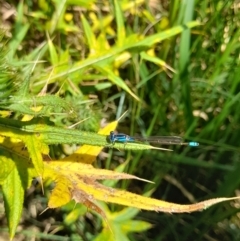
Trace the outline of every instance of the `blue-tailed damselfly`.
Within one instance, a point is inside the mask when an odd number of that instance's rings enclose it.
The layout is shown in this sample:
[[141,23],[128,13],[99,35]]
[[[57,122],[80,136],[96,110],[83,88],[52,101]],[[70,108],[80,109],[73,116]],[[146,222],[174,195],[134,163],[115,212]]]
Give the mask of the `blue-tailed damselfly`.
[[111,130],[109,137],[110,142],[113,144],[116,142],[121,142],[123,143],[140,141],[141,142],[150,142],[158,143],[162,145],[185,145],[193,147],[199,146],[199,143],[197,142],[192,141],[190,142],[184,142],[182,138],[178,136],[153,136],[145,138],[146,137],[133,137],[122,133],[116,134],[112,131]]

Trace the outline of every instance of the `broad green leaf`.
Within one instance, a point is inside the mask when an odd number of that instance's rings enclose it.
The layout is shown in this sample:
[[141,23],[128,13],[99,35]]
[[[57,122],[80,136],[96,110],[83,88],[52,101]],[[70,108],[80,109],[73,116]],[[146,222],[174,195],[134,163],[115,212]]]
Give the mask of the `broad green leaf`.
[[[25,145],[28,149],[29,156],[25,153],[24,157],[26,158],[31,158],[31,162],[36,170],[38,176],[42,176],[43,172],[43,163],[42,154],[48,154],[48,146],[44,143],[43,143],[38,139],[37,135],[33,133],[31,134],[22,132],[21,130],[15,129],[17,127],[11,129],[5,128],[5,127],[0,125],[1,135],[2,133],[2,138],[0,138],[0,141],[3,143],[1,144],[6,150],[6,148],[10,150],[13,149],[14,152],[15,150],[17,155],[21,153],[26,151],[24,151]],[[19,147],[24,149],[19,152]],[[7,139],[7,137],[13,138],[11,139]],[[3,136],[5,136],[4,140]],[[21,142],[18,141],[21,140]]]
[[15,167],[14,163],[11,158],[10,154],[5,150],[4,150],[2,146],[0,145],[0,176],[0,183],[1,185],[4,181],[13,170]]
[[24,193],[24,189],[22,183],[22,181],[16,168],[14,168],[12,172],[8,175],[4,182],[2,186],[4,200],[4,204],[8,223],[10,237],[11,239],[15,236],[16,229],[21,217],[23,207]]
[[1,153],[5,155],[8,159],[9,161],[8,165],[8,169],[12,168],[13,171],[16,167],[21,178],[22,186],[26,189],[29,187],[31,183],[33,178],[38,176],[38,175],[35,169],[32,161],[29,157],[29,154],[27,149],[24,143],[19,139],[4,137],[0,136],[0,147]]
[[3,192],[4,198],[4,203],[8,221],[10,235],[11,239],[15,234],[18,223],[21,217],[22,207],[23,207],[24,191],[29,187],[32,182],[33,177],[38,176],[33,166],[32,160],[30,159],[24,143],[18,139],[10,138],[1,136],[0,140],[0,146],[1,154],[4,154],[7,158],[9,162],[7,168],[12,168],[12,170],[6,177],[2,183]]
[[118,143],[117,142],[113,144],[109,143],[108,136],[104,135],[100,135],[96,133],[82,131],[65,129],[56,127],[48,126],[49,125],[36,124],[38,125],[24,126],[25,131],[30,132],[38,133],[38,138],[47,144],[70,144],[74,143],[85,144],[95,146],[123,149],[130,150],[143,150],[154,149],[168,151],[172,151],[164,148],[155,147],[147,144],[141,143]]

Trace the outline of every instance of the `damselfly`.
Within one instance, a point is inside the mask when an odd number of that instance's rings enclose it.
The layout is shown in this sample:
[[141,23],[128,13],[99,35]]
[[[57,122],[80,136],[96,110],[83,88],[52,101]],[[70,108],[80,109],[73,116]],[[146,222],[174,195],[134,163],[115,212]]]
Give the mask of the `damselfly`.
[[185,145],[193,147],[199,146],[199,143],[197,142],[192,141],[190,142],[184,142],[182,138],[178,136],[153,136],[145,138],[146,137],[133,137],[122,133],[116,134],[112,131],[111,130],[109,137],[110,142],[113,144],[116,142],[128,143],[129,142],[136,142],[138,141],[143,142],[158,143],[162,145]]

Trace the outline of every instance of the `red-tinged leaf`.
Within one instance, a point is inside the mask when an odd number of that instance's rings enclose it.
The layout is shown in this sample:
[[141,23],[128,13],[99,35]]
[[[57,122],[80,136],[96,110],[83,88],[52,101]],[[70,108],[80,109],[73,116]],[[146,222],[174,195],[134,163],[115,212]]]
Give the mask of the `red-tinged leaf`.
[[13,170],[8,176],[5,180],[2,186],[4,200],[4,204],[8,223],[10,237],[11,239],[14,237],[19,220],[20,220],[23,207],[24,193],[24,189],[18,172],[16,168],[13,169]]

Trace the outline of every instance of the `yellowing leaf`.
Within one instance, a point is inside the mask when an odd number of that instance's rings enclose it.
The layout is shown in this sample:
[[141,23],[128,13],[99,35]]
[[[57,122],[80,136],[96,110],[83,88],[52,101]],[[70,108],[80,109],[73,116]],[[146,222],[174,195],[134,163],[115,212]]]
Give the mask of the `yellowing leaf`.
[[55,208],[60,207],[68,203],[72,198],[71,189],[72,189],[72,185],[70,181],[65,176],[61,175],[59,175],[55,181],[56,186],[55,187],[53,190],[48,203],[49,208]]
[[[9,161],[8,163],[4,162],[7,166],[4,168],[7,170],[12,170],[17,168],[20,176],[21,176],[21,181],[23,185],[24,188],[28,188],[32,181],[32,178],[37,176],[37,174],[34,168],[32,161],[29,157],[28,151],[27,150],[23,142],[20,140],[12,138],[4,137],[0,136],[0,148],[1,152],[5,158]],[[6,177],[9,173],[5,173]]]
[[42,177],[43,173],[43,161],[42,154],[48,154],[48,146],[38,140],[34,134],[31,135],[26,135],[24,139],[26,146],[27,146],[30,158],[31,158],[35,168],[38,175],[38,176]]
[[199,211],[203,210],[215,204],[225,201],[235,200],[240,198],[240,197],[224,198],[219,198],[211,199],[194,204],[185,205],[172,203],[164,201],[146,197],[135,194],[129,192],[106,187],[96,182],[88,182],[80,181],[77,185],[78,188],[87,192],[95,198],[102,201],[107,202],[115,203],[128,206],[135,207],[139,209],[150,210],[159,212],[178,213],[190,212]]
[[3,182],[12,171],[15,167],[14,162],[13,162],[11,157],[8,152],[4,150],[1,147],[0,150],[0,168],[1,166],[0,171],[0,184],[4,183]]
[[[56,176],[51,179],[56,180],[58,177],[60,181],[62,177],[61,175],[65,175],[72,183],[77,183],[80,178],[85,179],[91,180],[91,181],[108,179],[112,180],[129,179],[135,179],[143,181],[150,182],[150,181],[136,177],[136,176],[124,173],[121,173],[114,171],[102,169],[97,169],[92,166],[93,165],[81,163],[68,162],[64,162],[60,161],[51,161],[47,163],[45,163],[46,170],[44,177],[49,176],[47,177]],[[53,174],[49,174],[45,175],[48,173],[51,168]],[[58,176],[59,174],[61,177],[60,179]]]
[[[131,178],[140,179],[134,176],[122,173],[119,173],[107,170],[95,169],[90,164],[78,163],[52,161],[45,164],[47,170],[52,170],[55,176],[53,179],[56,181],[56,186],[53,191],[49,203],[49,207],[55,207],[60,206],[73,199],[78,202],[82,203],[105,217],[105,215],[101,208],[95,203],[98,200],[134,207],[140,209],[173,213],[178,213],[200,211],[220,202],[237,199],[240,197],[226,198],[220,198],[212,199],[193,204],[185,205],[172,203],[160,200],[150,198],[125,191],[107,187],[97,182],[98,179],[114,179]],[[63,201],[59,201],[62,197]]]

